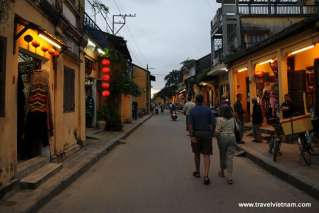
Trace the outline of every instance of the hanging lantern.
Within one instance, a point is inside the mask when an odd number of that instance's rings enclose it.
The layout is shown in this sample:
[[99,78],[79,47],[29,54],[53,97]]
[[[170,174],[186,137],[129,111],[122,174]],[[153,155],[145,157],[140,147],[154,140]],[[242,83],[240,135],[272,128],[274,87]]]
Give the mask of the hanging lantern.
[[51,49],[48,51],[51,56],[54,56],[56,51],[53,49]]
[[102,70],[103,73],[109,73],[110,72],[110,68],[106,67],[103,67]]
[[109,89],[110,88],[110,84],[108,83],[103,82],[101,85],[102,89]]
[[31,43],[29,42],[33,41],[33,37],[30,35],[26,35],[25,37],[24,35],[24,39],[27,43]]
[[55,50],[54,57],[58,57],[60,54],[57,50],[56,52]]
[[31,41],[33,42],[31,43],[34,48],[38,48],[40,45],[40,43],[38,41],[34,40],[35,41]]
[[103,60],[102,58],[101,64],[105,66],[109,66],[110,64],[110,60],[106,58],[104,58]]
[[102,96],[104,97],[108,97],[110,94],[111,93],[107,90],[106,90],[102,92]]
[[43,46],[42,48],[41,46],[41,49],[44,53],[48,51],[48,48]]
[[106,75],[108,74],[104,75],[103,74],[102,79],[104,81],[109,81],[110,79],[110,75]]

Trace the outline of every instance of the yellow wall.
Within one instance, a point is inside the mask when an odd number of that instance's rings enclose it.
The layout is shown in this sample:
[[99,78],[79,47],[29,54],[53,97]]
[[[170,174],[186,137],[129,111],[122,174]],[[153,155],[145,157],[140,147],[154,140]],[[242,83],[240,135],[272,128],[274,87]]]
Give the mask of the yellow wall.
[[134,82],[138,85],[141,95],[134,98],[134,102],[135,100],[138,104],[138,110],[140,111],[144,110],[147,112],[149,112],[150,102],[150,90],[149,75],[150,75],[148,71],[140,68],[141,67],[135,66],[133,66],[133,76],[132,78]]
[[[50,140],[50,147],[51,155],[61,154],[67,148],[75,144],[76,140],[74,136],[75,131],[79,139],[84,140],[85,136],[84,120],[85,116],[84,83],[84,62],[80,66],[80,61],[75,61],[63,54],[58,59],[57,71],[53,71],[52,61],[47,52],[48,61],[41,66],[49,73],[49,80],[51,96],[51,106],[53,114],[54,130],[54,135]],[[7,38],[6,77],[5,94],[5,117],[0,117],[0,186],[4,184],[14,177],[17,166],[17,121],[17,104],[16,100],[18,69],[18,60],[19,46],[27,48],[21,37],[17,43],[15,55],[13,54],[14,16],[16,14],[31,22],[35,23],[48,32],[54,35],[56,30],[54,25],[34,7],[24,0],[18,1],[8,1],[11,5],[7,8],[8,14],[8,18],[4,23],[0,23],[0,35]],[[63,113],[63,66],[66,65],[75,70],[75,113]],[[41,44],[45,43],[34,34],[34,37],[40,40]],[[36,52],[40,51],[40,47]],[[82,55],[80,59],[84,59]]]
[[132,122],[132,96],[130,95],[122,95],[121,98],[121,121],[125,123],[129,123]]

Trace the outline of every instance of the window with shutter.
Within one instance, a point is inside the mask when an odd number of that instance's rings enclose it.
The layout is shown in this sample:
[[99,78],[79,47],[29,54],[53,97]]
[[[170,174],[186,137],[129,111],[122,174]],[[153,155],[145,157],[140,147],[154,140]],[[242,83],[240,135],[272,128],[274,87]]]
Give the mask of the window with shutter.
[[75,72],[74,70],[67,67],[64,67],[64,112],[74,112],[75,110]]
[[6,52],[7,40],[5,37],[1,37],[0,35],[0,117],[4,117],[5,113],[5,82],[6,64]]

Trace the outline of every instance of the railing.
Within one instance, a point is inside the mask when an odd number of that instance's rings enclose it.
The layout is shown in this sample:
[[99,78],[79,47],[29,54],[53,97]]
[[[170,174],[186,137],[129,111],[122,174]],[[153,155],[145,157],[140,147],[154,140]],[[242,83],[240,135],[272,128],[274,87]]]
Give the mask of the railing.
[[102,31],[100,28],[90,16],[86,13],[84,15],[84,26],[90,28]]
[[239,5],[238,6],[238,13],[241,15],[261,15],[272,16],[276,15],[280,16],[289,15],[318,15],[319,13],[319,5],[304,5],[302,6],[294,4],[278,4],[280,5],[272,4],[260,4],[256,5],[252,4],[241,4]]
[[222,8],[219,8],[216,12],[216,13],[211,24],[211,26],[212,30],[213,30],[221,26],[222,20]]

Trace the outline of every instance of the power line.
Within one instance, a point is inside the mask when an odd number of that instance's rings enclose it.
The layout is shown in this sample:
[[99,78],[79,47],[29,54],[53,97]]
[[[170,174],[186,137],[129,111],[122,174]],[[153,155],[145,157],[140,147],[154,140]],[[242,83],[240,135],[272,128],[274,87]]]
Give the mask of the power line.
[[[145,56],[141,50],[137,42],[136,41],[135,37],[132,32],[128,26],[127,24],[126,27],[126,28],[132,39],[133,43],[136,48],[137,52],[136,50],[136,53],[139,52],[137,55],[138,55],[142,56],[144,63],[145,61],[147,65],[148,64],[148,60],[146,56],[145,58]],[[122,12],[120,7],[116,0],[112,0],[114,3],[119,13],[121,14]]]

